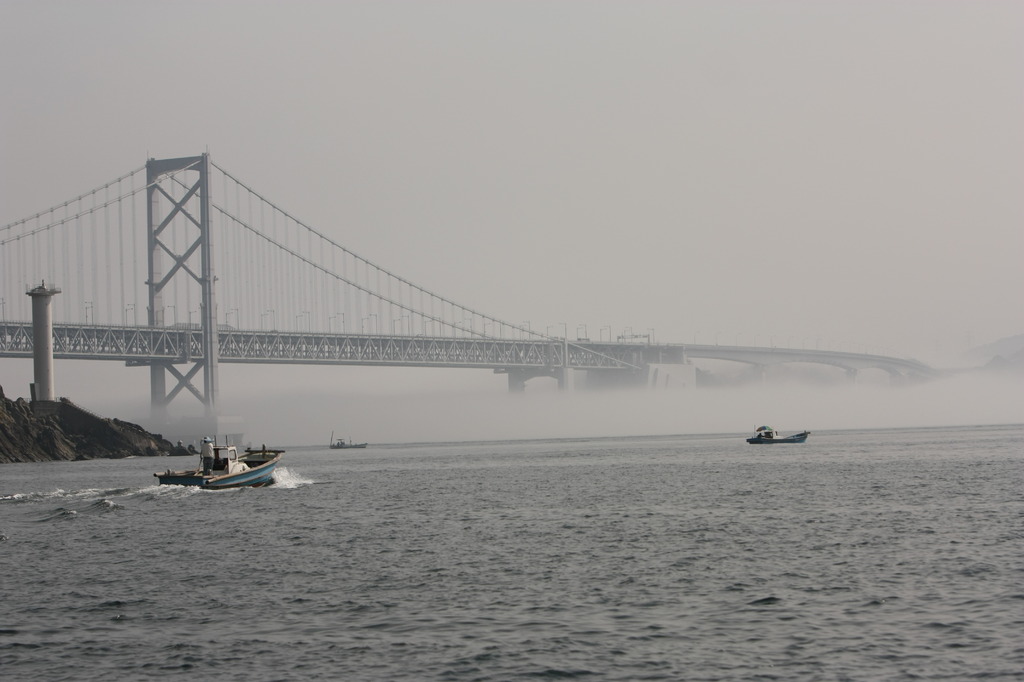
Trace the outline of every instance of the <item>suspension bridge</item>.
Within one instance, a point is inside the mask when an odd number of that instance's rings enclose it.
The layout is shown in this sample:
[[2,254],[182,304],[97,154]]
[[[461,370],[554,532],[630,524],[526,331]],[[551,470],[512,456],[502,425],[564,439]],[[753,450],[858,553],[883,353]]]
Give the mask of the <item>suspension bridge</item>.
[[434,367],[487,369],[507,375],[509,390],[523,390],[528,380],[550,376],[565,388],[582,376],[587,386],[692,384],[692,357],[730,360],[760,367],[789,362],[819,363],[841,367],[851,374],[875,367],[895,377],[931,377],[935,371],[916,361],[879,355],[812,350],[654,343],[651,337],[631,334],[595,341],[543,334],[463,305],[423,287],[350,250],[282,208],[204,155],[147,161],[145,165],[85,193],[0,228],[0,357],[32,357],[33,342],[28,291],[43,281],[62,288],[53,301],[53,353],[55,358],[116,361],[149,368],[153,416],[165,417],[171,402],[180,395],[193,395],[211,415],[216,414],[219,363],[257,363]]

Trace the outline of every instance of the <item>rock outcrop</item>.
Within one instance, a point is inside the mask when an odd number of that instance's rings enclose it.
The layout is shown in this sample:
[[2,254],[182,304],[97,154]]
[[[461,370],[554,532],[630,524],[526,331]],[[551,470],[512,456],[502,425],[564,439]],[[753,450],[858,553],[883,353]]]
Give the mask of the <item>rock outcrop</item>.
[[149,433],[138,425],[116,419],[102,418],[83,409],[65,398],[54,404],[53,414],[43,416],[35,414],[30,403],[22,398],[13,401],[6,398],[0,386],[0,463],[121,458],[132,456],[155,456],[171,454],[175,447],[159,435]]

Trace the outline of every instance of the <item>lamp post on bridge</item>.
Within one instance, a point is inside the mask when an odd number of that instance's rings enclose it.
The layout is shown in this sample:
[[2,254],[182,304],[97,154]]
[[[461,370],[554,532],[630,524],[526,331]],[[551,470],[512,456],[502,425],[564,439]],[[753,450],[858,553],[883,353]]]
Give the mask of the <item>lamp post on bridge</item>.
[[127,327],[128,325],[128,314],[129,310],[132,311],[135,323],[137,327],[137,316],[135,313],[135,304],[126,304],[124,312],[124,326]]
[[85,323],[86,325],[90,324],[90,314],[93,310],[93,303],[90,301],[84,301]]
[[230,308],[225,315],[225,323],[228,324],[230,315],[234,312],[235,318],[235,328],[238,328],[239,324],[238,317],[239,308]]
[[336,315],[329,317],[329,331],[333,333],[333,320],[340,316],[341,319],[341,332],[344,333],[345,329],[345,317],[344,313],[339,313]]
[[361,332],[366,334],[366,322],[372,318],[374,320],[373,331],[377,331],[377,314],[372,313],[367,316],[362,318],[361,323]]
[[559,325],[563,326],[563,336],[560,338],[567,339],[567,323],[561,322],[554,325],[547,325],[545,334],[549,337],[553,338],[550,332],[550,329]]

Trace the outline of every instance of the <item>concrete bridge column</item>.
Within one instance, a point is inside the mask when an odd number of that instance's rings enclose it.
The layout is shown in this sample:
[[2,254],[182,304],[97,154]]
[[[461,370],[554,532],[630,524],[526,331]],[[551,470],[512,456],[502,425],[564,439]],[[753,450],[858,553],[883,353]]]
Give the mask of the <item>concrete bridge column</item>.
[[151,402],[151,418],[160,423],[166,422],[168,414],[167,407],[165,366],[155,362],[150,365]]
[[53,364],[53,335],[51,298],[62,291],[58,288],[47,289],[44,280],[40,286],[25,293],[32,298],[34,381],[30,393],[33,403],[53,403],[55,399]]
[[902,386],[910,383],[908,376],[896,370],[888,370],[889,382],[889,386]]
[[525,392],[525,388],[526,382],[529,377],[526,373],[520,370],[510,370],[507,372],[508,386],[509,393],[520,393]]
[[687,362],[681,363],[652,363],[647,366],[647,384],[648,388],[665,389],[693,389],[696,385],[696,366]]

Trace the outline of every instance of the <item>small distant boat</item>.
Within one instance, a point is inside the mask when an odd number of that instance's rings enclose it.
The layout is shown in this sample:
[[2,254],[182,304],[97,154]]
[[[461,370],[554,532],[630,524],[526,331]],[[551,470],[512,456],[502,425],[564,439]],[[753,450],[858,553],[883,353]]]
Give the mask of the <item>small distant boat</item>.
[[803,432],[784,437],[778,435],[776,430],[769,426],[761,426],[757,428],[754,436],[745,440],[750,444],[769,444],[792,443],[804,443],[811,432],[805,430]]
[[366,448],[368,444],[367,442],[359,443],[355,443],[350,439],[347,441],[343,438],[335,440],[333,431],[331,435],[331,440],[328,445],[332,449],[357,449]]
[[272,484],[274,471],[285,450],[267,449],[265,445],[260,449],[247,448],[243,454],[239,455],[235,446],[225,445],[212,445],[211,454],[202,456],[200,466],[193,470],[175,471],[169,470],[154,474],[161,485],[195,486],[210,489],[220,489],[240,487],[260,487]]

